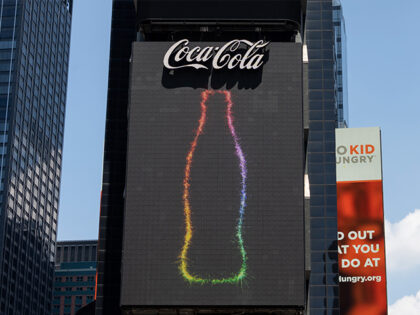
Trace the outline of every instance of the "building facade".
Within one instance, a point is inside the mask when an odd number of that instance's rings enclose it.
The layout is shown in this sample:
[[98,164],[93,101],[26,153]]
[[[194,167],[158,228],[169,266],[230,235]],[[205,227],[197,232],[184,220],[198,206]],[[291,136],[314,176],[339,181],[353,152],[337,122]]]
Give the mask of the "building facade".
[[94,301],[96,278],[96,270],[97,240],[90,241],[69,241],[57,242],[57,253],[55,267],[54,281],[53,315],[74,315],[80,308]]
[[349,126],[348,90],[347,69],[347,39],[344,15],[343,14],[343,9],[340,0],[335,0],[333,3],[333,16],[335,51],[335,72],[336,76],[335,79],[336,84],[335,88],[336,94],[336,99],[338,111],[337,115],[338,125],[339,128],[345,128]]
[[127,140],[127,119],[130,57],[131,53],[131,45],[137,38],[136,25],[136,14],[133,0],[113,0],[112,14],[108,93],[105,133],[104,161],[101,208],[100,215],[98,249],[98,277],[96,307],[96,314],[120,314],[120,274],[122,254],[123,220]]
[[[308,219],[307,223],[308,239],[307,267],[309,271],[308,282],[307,314],[339,314],[337,235],[337,213],[335,165],[335,128],[348,126],[345,62],[345,31],[341,5],[337,0],[309,0],[302,2],[305,11],[300,36],[307,49],[307,67],[305,89],[306,155],[308,182]],[[199,41],[210,41],[214,40],[205,26],[201,32],[184,31],[179,33],[173,32],[160,32],[145,34],[139,31],[135,4],[142,3],[130,0],[114,0],[111,31],[111,42],[108,99],[104,164],[103,189],[98,249],[98,282],[96,314],[117,314],[120,310],[121,268],[123,233],[125,181],[127,150],[127,118],[130,62],[132,42],[146,40],[172,41],[184,36]],[[287,41],[287,32],[276,36],[274,41]],[[222,27],[218,39],[227,40],[232,34],[224,33]]]
[[335,128],[344,127],[348,124],[346,92],[345,53],[345,41],[344,20],[340,3],[335,0],[308,0],[307,8],[305,40],[308,50],[308,108],[309,112],[308,131],[307,160],[310,190],[310,241],[311,273],[309,285],[309,300],[308,309],[310,315],[339,314],[338,262],[337,243],[337,207],[336,184],[335,141]]
[[1,155],[0,176],[1,180],[0,195],[0,314],[50,314],[51,308],[60,183],[69,53],[72,4],[70,0],[0,0],[0,147]]

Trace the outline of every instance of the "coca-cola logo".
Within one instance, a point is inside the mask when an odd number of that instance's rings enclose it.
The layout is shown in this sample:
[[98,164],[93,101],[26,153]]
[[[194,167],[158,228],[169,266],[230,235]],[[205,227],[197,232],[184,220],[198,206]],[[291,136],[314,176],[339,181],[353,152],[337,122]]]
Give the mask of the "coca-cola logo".
[[[163,61],[165,68],[172,70],[182,68],[209,69],[208,65],[211,61],[212,68],[216,70],[226,68],[231,70],[237,68],[244,70],[255,70],[260,68],[264,63],[264,48],[270,43],[260,40],[254,43],[247,40],[233,40],[220,47],[199,47],[189,48],[189,40],[183,39],[172,45],[166,53]],[[240,49],[241,46],[247,50]]]

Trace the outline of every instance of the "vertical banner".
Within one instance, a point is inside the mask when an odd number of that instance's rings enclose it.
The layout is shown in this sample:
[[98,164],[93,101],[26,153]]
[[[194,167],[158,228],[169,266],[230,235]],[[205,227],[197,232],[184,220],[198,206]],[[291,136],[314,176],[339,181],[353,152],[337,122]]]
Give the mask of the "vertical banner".
[[336,129],[337,199],[338,225],[339,278],[340,288],[340,299],[341,315],[387,315],[386,269],[385,262],[384,220],[383,207],[383,195],[380,128],[367,128]]

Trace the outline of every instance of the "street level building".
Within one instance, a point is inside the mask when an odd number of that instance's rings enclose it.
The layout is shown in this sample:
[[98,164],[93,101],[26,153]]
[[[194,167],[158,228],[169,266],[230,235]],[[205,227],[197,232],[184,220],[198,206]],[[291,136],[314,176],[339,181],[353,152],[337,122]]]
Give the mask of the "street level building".
[[0,0],[0,208],[0,314],[9,315],[31,314],[44,315],[50,314],[51,308],[58,213],[63,146],[63,139],[66,99],[72,7],[71,0]]
[[94,301],[96,277],[96,263],[97,241],[93,240],[91,241],[63,241],[57,243],[57,252],[54,277],[54,282],[53,315],[74,315],[80,308]]

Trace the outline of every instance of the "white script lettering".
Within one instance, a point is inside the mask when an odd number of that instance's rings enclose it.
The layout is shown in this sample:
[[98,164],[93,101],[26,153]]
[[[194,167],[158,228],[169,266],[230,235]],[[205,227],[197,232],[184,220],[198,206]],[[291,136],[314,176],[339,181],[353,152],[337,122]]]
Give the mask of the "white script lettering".
[[[202,48],[198,46],[191,49],[188,46],[189,42],[186,38],[173,44],[166,53],[163,61],[165,68],[173,70],[182,68],[209,69],[206,65],[202,64],[212,59],[212,67],[215,69],[222,69],[226,67],[231,70],[237,67],[240,69],[255,70],[260,68],[264,62],[264,53],[260,51],[270,43],[262,40],[253,43],[247,40],[233,40],[220,47],[206,47]],[[245,45],[248,49],[244,54],[238,53],[235,54],[241,45]],[[184,61],[188,62],[185,64],[177,65],[177,64]],[[172,59],[176,64],[170,64]]]

